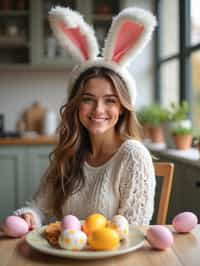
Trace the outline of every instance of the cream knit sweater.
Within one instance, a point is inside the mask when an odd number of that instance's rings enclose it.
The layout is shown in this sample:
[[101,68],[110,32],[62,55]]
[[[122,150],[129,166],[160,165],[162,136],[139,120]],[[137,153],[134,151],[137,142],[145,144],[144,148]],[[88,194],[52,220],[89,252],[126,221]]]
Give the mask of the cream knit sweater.
[[[154,206],[155,182],[155,175],[151,157],[148,151],[143,144],[135,140],[126,140],[120,147],[116,153],[107,162],[100,166],[96,167],[92,167],[85,162],[84,167],[84,172],[86,180],[85,185],[80,191],[70,197],[65,203],[62,209],[63,211],[63,216],[69,214],[75,215],[81,219],[85,219],[90,214],[98,212],[103,214],[109,219],[116,214],[120,214],[125,216],[131,224],[149,224],[153,214]],[[17,210],[13,213],[16,215],[20,215],[26,212],[31,212],[34,216],[39,227],[43,223],[48,223],[50,217],[54,216],[54,215],[51,209],[51,203],[53,199],[53,193],[50,187],[43,188],[41,183],[39,190],[33,201],[27,203],[28,206]]]

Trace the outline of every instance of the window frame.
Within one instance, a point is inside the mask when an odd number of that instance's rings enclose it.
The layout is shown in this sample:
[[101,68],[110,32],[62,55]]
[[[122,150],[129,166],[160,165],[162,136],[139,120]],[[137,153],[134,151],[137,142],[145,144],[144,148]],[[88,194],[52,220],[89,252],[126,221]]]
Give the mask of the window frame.
[[[162,22],[161,19],[162,14],[161,13],[161,7],[163,0],[155,0],[155,13],[157,18],[158,24],[155,34],[155,93],[154,98],[156,102],[161,102],[161,66],[165,63],[175,59],[179,60],[179,103],[184,100],[188,100],[190,107],[192,104],[192,74],[191,76],[192,66],[190,61],[190,57],[193,52],[200,50],[200,43],[193,45],[190,43],[191,35],[191,1],[185,0],[179,0],[179,38],[180,42],[179,47],[179,52],[170,55],[165,57],[161,57],[161,39],[162,33],[160,30],[160,26]],[[189,116],[192,117],[192,115],[190,112]]]

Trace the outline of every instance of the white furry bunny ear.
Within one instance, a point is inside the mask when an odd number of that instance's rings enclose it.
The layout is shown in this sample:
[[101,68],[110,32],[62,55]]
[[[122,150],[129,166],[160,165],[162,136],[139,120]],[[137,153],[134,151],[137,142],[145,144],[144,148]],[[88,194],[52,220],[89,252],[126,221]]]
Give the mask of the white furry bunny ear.
[[84,21],[82,16],[77,12],[71,10],[71,9],[58,6],[51,9],[49,13],[49,21],[52,29],[56,37],[61,45],[74,57],[80,62],[83,62],[87,60],[95,59],[99,52],[98,44],[93,29]]
[[105,41],[104,56],[105,60],[113,61],[121,65],[127,64],[135,58],[143,49],[150,39],[155,26],[156,26],[156,20],[154,16],[149,12],[139,8],[134,8],[130,7],[123,10],[119,15],[114,18],[110,29],[108,35],[106,42]]

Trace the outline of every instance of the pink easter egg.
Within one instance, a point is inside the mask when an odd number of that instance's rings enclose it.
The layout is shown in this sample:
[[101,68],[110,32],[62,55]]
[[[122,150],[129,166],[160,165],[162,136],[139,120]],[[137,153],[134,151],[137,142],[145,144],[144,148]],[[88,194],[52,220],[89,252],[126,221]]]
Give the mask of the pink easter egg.
[[64,216],[61,222],[61,228],[64,229],[68,229],[81,230],[81,224],[79,220],[76,216],[72,215],[67,215],[65,216]]
[[29,231],[29,227],[26,221],[20,217],[18,216],[9,216],[5,219],[3,228],[5,233],[9,236],[14,237],[20,237],[27,233]]
[[151,225],[147,231],[146,236],[146,237],[148,241],[152,247],[159,250],[163,250],[170,247],[173,243],[173,236],[170,230],[165,227],[161,225],[152,225],[152,227]]
[[184,212],[177,214],[173,219],[172,224],[177,233],[187,233],[191,231],[197,224],[198,223],[198,219],[196,215],[194,213],[190,212]]

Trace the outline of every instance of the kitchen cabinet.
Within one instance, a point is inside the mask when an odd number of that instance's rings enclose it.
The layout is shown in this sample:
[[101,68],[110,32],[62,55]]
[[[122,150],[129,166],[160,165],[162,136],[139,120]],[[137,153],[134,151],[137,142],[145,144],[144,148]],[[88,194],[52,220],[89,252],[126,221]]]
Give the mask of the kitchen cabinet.
[[0,4],[0,51],[1,65],[7,64],[11,64],[15,63],[18,64],[22,63],[27,64],[29,63],[29,54],[31,49],[30,42],[30,22],[29,24],[30,18],[30,11],[28,1],[17,1],[13,2],[4,0],[2,0]]
[[121,8],[130,5],[130,1],[110,0],[103,1],[99,0],[94,1],[90,0],[70,0],[66,1],[62,0],[37,0],[21,1],[25,4],[21,5],[15,3],[21,2],[19,0],[12,4],[5,6],[0,5],[0,56],[1,60],[0,65],[0,69],[7,69],[11,68],[18,69],[22,68],[26,69],[64,69],[73,67],[75,63],[69,54],[58,45],[50,29],[48,19],[48,12],[52,6],[60,5],[67,6],[79,11],[87,22],[93,25],[101,48],[112,21],[112,17],[119,12]]
[[1,145],[0,148],[0,220],[1,220],[11,213],[17,208],[24,205],[26,201],[31,199],[39,184],[41,176],[42,176],[48,165],[48,157],[53,148],[53,145]]

